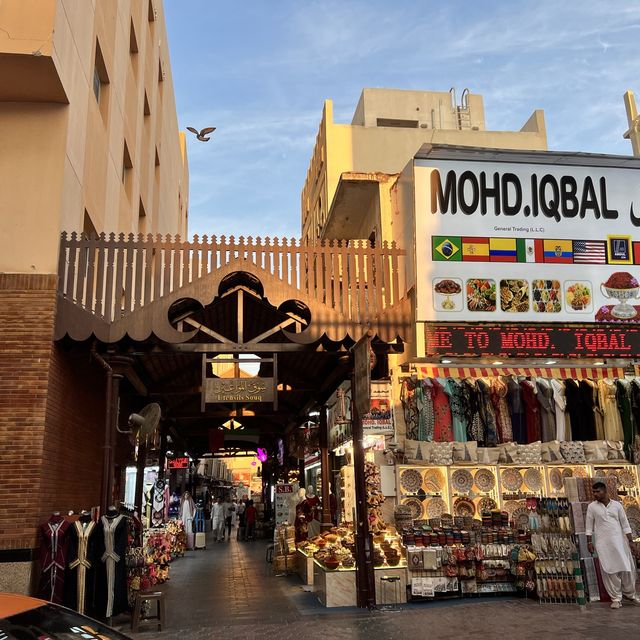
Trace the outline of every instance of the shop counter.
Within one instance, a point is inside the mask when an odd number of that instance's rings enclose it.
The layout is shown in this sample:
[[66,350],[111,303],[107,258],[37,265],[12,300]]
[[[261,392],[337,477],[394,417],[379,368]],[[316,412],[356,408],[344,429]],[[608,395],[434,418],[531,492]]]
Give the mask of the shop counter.
[[315,561],[313,557],[306,554],[299,549],[296,552],[296,567],[297,573],[305,585],[314,585],[314,563]]

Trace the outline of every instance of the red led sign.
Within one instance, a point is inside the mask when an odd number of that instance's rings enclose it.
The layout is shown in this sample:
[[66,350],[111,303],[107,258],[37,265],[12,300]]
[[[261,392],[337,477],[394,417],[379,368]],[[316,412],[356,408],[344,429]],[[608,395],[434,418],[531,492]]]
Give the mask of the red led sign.
[[427,323],[425,327],[425,356],[493,356],[506,358],[512,357],[605,358],[640,358],[640,327],[595,326],[531,325],[484,325],[436,323]]
[[169,469],[184,469],[189,467],[189,457],[177,457],[179,458],[168,459],[167,464]]

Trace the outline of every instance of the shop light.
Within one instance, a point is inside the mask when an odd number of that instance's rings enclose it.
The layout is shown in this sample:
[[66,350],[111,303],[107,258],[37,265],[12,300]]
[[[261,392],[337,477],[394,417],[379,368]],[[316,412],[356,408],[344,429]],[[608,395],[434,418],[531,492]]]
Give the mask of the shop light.
[[605,362],[603,361],[598,361],[593,364],[596,366],[601,366],[605,365]]
[[501,361],[495,361],[491,363],[494,365],[501,365],[504,363]]
[[441,362],[441,364],[451,364],[452,361],[449,359],[442,359]]
[[557,361],[555,360],[549,360],[545,362],[545,365],[553,365],[557,363]]

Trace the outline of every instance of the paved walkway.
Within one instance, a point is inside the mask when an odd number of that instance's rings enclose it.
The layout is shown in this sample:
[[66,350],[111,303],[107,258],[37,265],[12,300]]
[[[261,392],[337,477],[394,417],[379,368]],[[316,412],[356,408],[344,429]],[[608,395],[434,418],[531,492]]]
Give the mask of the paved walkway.
[[519,640],[561,638],[565,640],[591,639],[628,640],[639,637],[640,607],[626,606],[614,612],[605,605],[594,604],[581,611],[579,607],[568,605],[543,605],[519,599],[492,598],[408,604],[399,612],[368,612],[357,609],[326,609],[318,603],[313,593],[304,591],[297,576],[274,577],[265,561],[266,542],[238,543],[234,541],[209,544],[206,550],[192,551],[172,564],[170,581],[161,587],[166,595],[168,624],[166,631],[158,632],[152,627],[135,635],[135,639],[182,640],[267,640],[313,640],[322,638],[328,640],[408,640],[428,637],[439,640],[469,637],[476,639],[491,639],[502,636]]

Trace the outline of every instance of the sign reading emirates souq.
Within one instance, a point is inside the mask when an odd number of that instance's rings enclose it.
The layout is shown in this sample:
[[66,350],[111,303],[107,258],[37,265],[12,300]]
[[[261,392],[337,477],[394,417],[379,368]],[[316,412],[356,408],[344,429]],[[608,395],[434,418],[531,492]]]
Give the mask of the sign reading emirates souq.
[[529,164],[433,159],[414,160],[415,190],[417,320],[422,321],[507,322],[640,323],[640,170],[633,168],[578,166],[570,164]]

